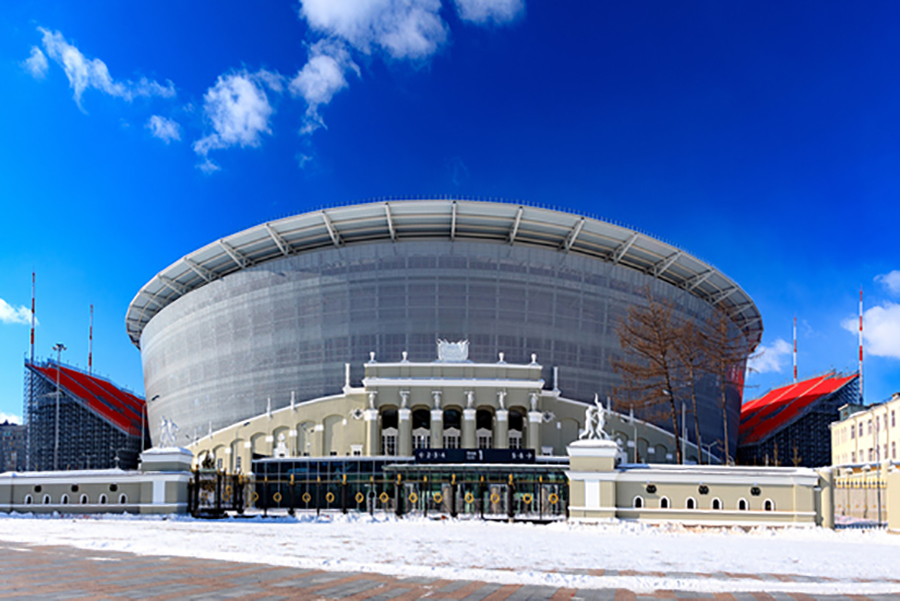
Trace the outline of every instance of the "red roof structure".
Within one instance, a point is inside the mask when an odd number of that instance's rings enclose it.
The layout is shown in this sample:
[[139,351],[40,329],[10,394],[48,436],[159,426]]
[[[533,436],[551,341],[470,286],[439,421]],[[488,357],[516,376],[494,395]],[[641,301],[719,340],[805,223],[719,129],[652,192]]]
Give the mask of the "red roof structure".
[[840,376],[833,372],[772,390],[759,398],[748,402],[742,406],[739,433],[739,445],[751,445],[764,440],[774,433],[795,422],[820,401],[839,391],[857,378],[856,374],[849,376]]
[[[66,366],[59,366],[59,387],[72,397],[80,400],[87,408],[127,434],[140,437],[142,433],[142,424],[146,416],[146,404],[145,400],[119,388],[106,380]],[[57,379],[57,365],[48,363],[42,366],[34,364],[29,366],[54,385]]]

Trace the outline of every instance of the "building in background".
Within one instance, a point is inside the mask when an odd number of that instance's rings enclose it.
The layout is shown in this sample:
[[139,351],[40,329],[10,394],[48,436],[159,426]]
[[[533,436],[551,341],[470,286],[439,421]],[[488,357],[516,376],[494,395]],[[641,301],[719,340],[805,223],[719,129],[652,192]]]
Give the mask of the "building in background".
[[868,406],[850,405],[842,408],[838,420],[831,424],[831,439],[833,463],[837,465],[874,465],[889,462],[897,463],[900,458],[900,427],[898,427],[898,414],[900,414],[900,393],[895,393],[889,401]]
[[51,361],[33,363],[25,361],[25,417],[28,428],[28,469],[35,471],[115,468],[132,469],[137,467],[138,456],[143,448],[142,438],[146,438],[146,405],[144,400],[95,375],[90,375],[78,369]]
[[0,426],[0,472],[17,471],[25,470],[26,460],[26,442],[27,428],[23,425],[11,423],[5,420]]
[[[743,337],[748,353],[758,344],[762,333],[762,319],[751,297],[725,274],[683,250],[635,230],[580,215],[517,204],[443,199],[374,202],[321,210],[265,223],[223,238],[185,256],[153,277],[135,296],[126,315],[127,333],[141,350],[151,432],[157,442],[162,417],[180,427],[180,444],[296,403],[302,423],[305,404],[342,393],[346,364],[351,364],[350,383],[356,388],[364,376],[362,367],[373,351],[381,362],[432,362],[436,339],[471,341],[473,363],[494,363],[502,352],[509,363],[528,364],[532,353],[540,357],[544,386],[558,385],[574,401],[589,404],[597,393],[604,400],[621,381],[610,360],[622,353],[615,329],[630,307],[646,303],[645,291],[671,302],[677,317],[702,323],[720,310],[728,317],[735,337]],[[725,438],[720,400],[711,381],[704,381],[697,393],[702,439],[711,443]],[[731,452],[734,456],[743,381],[730,381],[726,406]],[[671,431],[671,420],[656,417],[658,427]],[[693,420],[688,420],[688,440],[696,440]],[[744,373],[743,361],[733,369],[736,379]]]
[[859,401],[858,375],[843,376],[834,372],[830,373],[771,390],[760,398],[745,403],[741,409],[741,414],[737,458],[739,463],[746,465],[790,465],[810,467],[818,467],[832,464],[830,424],[839,419],[841,407]]

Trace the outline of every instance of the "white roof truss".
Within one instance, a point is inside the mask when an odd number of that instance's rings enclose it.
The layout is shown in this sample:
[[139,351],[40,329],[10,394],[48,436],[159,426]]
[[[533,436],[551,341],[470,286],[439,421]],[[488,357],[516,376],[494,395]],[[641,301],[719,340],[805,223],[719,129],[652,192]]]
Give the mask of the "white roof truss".
[[325,224],[329,234],[333,242],[336,247],[340,247],[341,243],[341,240],[339,235],[333,224],[331,219],[325,211],[321,211],[321,215]]
[[618,264],[632,246],[637,240],[639,236],[638,232],[633,232],[626,241],[614,250],[611,256],[611,262],[614,264]]
[[217,241],[221,247],[238,266],[243,269],[247,267],[251,264],[249,260],[226,242],[222,240]]
[[275,243],[283,255],[287,256],[290,255],[290,248],[288,244],[281,236],[268,222],[263,225],[271,238]]
[[563,248],[565,252],[569,252],[575,242],[585,223],[585,219],[583,216],[575,225],[565,240]]

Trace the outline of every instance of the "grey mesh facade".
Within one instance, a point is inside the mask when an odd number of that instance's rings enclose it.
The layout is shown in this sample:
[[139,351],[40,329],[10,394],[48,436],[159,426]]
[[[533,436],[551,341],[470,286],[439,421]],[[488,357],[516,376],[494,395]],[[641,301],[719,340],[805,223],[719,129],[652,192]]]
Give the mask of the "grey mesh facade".
[[[642,240],[661,246],[661,258],[650,260],[651,271],[636,269],[627,252],[641,253],[636,232],[591,219],[591,226],[613,228],[623,240],[610,239],[611,254],[577,252],[575,241],[587,230],[585,218],[543,209],[467,201],[407,201],[332,209],[319,220],[328,237],[316,247],[296,250],[289,237],[266,231],[286,224],[268,224],[263,232],[279,253],[253,261],[251,253],[264,247],[238,241],[219,243],[222,253],[240,267],[219,275],[214,272],[215,258],[203,255],[175,264],[148,284],[129,309],[129,331],[141,348],[153,440],[162,415],[176,422],[188,439],[265,412],[270,398],[272,410],[290,404],[292,392],[297,402],[339,393],[344,385],[344,364],[351,364],[351,381],[357,386],[370,352],[380,361],[398,361],[405,350],[412,362],[434,360],[436,339],[470,340],[470,361],[494,362],[502,351],[510,363],[528,363],[533,352],[544,367],[547,386],[552,386],[552,367],[559,367],[559,387],[565,397],[585,401],[608,395],[618,381],[609,361],[620,350],[614,327],[630,305],[641,302],[647,285],[656,297],[670,299],[685,318],[702,319],[731,303],[740,313],[734,322],[751,340],[762,332],[754,305],[729,279],[683,252],[641,234]],[[722,435],[721,412],[711,389],[701,391],[701,430],[706,441]],[[526,209],[538,228],[558,217],[575,222],[570,228],[560,227],[560,240],[538,245],[527,234]],[[512,238],[493,240],[478,222],[493,210],[510,212],[508,223],[487,221],[498,229],[518,227]],[[732,441],[736,441],[741,393],[735,389],[729,409]],[[365,229],[366,208],[380,211],[383,231]],[[353,222],[366,235],[352,241],[341,217]],[[693,274],[677,275],[679,262],[697,262]],[[702,289],[714,276],[725,279],[718,291]],[[660,276],[671,268],[682,283],[677,286]],[[441,232],[445,208],[450,227]],[[723,298],[714,305],[712,294]],[[434,235],[426,226],[435,223]]]

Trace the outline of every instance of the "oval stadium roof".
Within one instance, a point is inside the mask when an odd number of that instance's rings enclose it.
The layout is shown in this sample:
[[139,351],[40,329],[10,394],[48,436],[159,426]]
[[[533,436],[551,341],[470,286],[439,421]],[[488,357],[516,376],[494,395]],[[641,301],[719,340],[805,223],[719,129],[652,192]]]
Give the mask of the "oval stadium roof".
[[637,270],[685,290],[727,313],[754,348],[760,342],[763,328],[760,313],[751,298],[733,281],[714,267],[671,245],[637,231],[594,218],[522,204],[448,199],[422,199],[373,202],[319,210],[261,224],[218,240],[183,257],[159,273],[143,286],[129,305],[126,317],[127,333],[138,349],[143,328],[160,311],[178,298],[217,279],[253,265],[314,249],[382,240],[471,240],[535,246],[584,255]]

